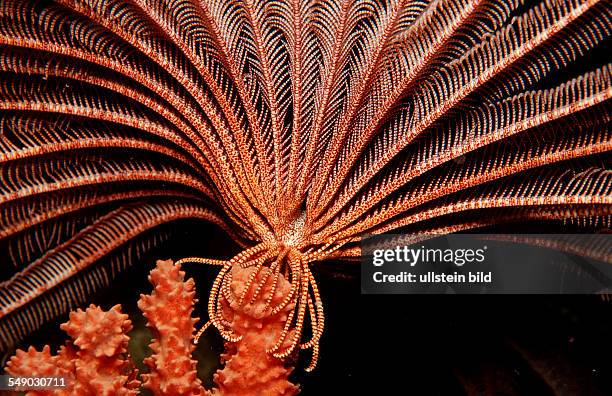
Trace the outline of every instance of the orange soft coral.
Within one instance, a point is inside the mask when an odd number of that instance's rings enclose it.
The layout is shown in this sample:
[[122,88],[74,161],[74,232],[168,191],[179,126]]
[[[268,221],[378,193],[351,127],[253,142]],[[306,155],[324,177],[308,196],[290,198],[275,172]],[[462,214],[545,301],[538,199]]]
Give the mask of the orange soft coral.
[[31,347],[27,352],[19,351],[12,357],[7,366],[7,372],[16,376],[60,376],[66,378],[67,388],[53,392],[49,391],[28,392],[27,396],[52,394],[69,395],[136,395],[139,382],[135,379],[136,375],[127,353],[128,338],[126,334],[132,327],[127,315],[121,313],[119,304],[108,311],[103,311],[98,307],[92,305],[84,311],[80,310],[71,313],[69,321],[61,325],[61,328],[69,334],[72,340],[62,347],[56,356],[52,356],[49,347],[45,346],[40,353]]
[[154,338],[150,346],[155,353],[144,361],[150,369],[150,374],[143,374],[143,385],[158,395],[195,395],[204,394],[204,390],[196,372],[196,361],[190,358],[195,347],[193,340],[194,325],[198,320],[191,317],[194,304],[194,283],[192,279],[184,281],[184,272],[180,270],[180,265],[173,265],[172,260],[158,261],[157,266],[150,274],[149,279],[154,286],[154,290],[150,296],[141,295],[138,305],[143,312],[153,333]]
[[[218,387],[211,392],[206,392],[196,374],[196,362],[191,356],[194,349],[194,326],[197,319],[192,317],[195,300],[194,281],[186,279],[181,267],[169,261],[159,261],[149,277],[154,289],[151,295],[141,295],[138,305],[147,320],[153,336],[150,346],[154,353],[143,361],[149,368],[149,373],[142,374],[143,386],[157,395],[295,395],[299,388],[287,380],[292,368],[283,361],[267,353],[279,339],[289,313],[295,307],[291,304],[273,315],[270,306],[278,305],[290,291],[291,285],[282,275],[278,275],[276,286],[272,286],[273,278],[268,268],[243,268],[238,265],[231,270],[232,280],[228,298],[222,306],[223,315],[241,340],[235,343],[226,343],[225,368],[217,372],[214,379]],[[69,387],[55,391],[31,391],[26,395],[137,395],[140,383],[127,351],[128,333],[132,327],[127,315],[123,314],[118,305],[106,311],[92,305],[84,311],[78,310],[70,314],[70,319],[60,327],[73,339],[61,347],[57,355],[52,355],[48,345],[40,352],[31,347],[26,351],[18,350],[7,366],[7,373],[18,376],[60,376],[66,378]],[[259,289],[254,287],[243,293],[250,277],[255,276],[255,284],[262,284]],[[244,295],[246,304],[239,304],[238,300]]]
[[293,368],[287,366],[284,361],[276,358],[267,352],[275,345],[280,336],[289,313],[294,308],[291,303],[278,313],[273,315],[271,307],[279,304],[290,291],[291,285],[281,274],[278,279],[274,295],[271,299],[270,304],[266,302],[273,288],[273,276],[270,276],[271,270],[264,267],[259,270],[251,284],[262,285],[260,290],[252,286],[244,296],[243,300],[249,302],[241,305],[239,301],[250,278],[257,269],[253,267],[246,268],[236,265],[231,270],[232,281],[230,290],[231,296],[223,307],[223,314],[231,324],[232,331],[242,339],[235,343],[226,343],[226,352],[223,357],[226,362],[225,368],[215,373],[215,381],[218,387],[212,394],[233,395],[296,395],[299,388],[287,380]]
[[46,376],[61,377],[65,378],[68,385],[68,388],[59,389],[54,392],[48,391],[31,391],[26,393],[27,396],[49,395],[52,394],[63,396],[69,396],[73,394],[74,376],[74,365],[72,361],[73,353],[66,347],[62,347],[60,353],[56,356],[51,355],[50,348],[47,344],[41,351],[36,351],[35,347],[29,347],[27,351],[18,350],[8,363],[6,369],[9,374],[16,376]]

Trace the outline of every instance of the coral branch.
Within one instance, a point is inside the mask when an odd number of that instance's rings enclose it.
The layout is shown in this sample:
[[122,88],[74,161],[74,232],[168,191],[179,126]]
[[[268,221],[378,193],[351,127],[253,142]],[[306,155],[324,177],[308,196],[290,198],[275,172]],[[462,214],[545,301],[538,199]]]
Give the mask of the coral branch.
[[[212,391],[214,395],[293,395],[298,393],[299,388],[287,380],[293,368],[282,360],[272,356],[267,351],[273,347],[281,335],[288,315],[294,308],[294,304],[289,304],[281,311],[273,315],[271,306],[275,306],[281,303],[290,291],[292,285],[279,273],[276,286],[273,285],[274,276],[270,276],[272,271],[266,267],[258,269],[254,267],[244,268],[236,264],[231,271],[231,281],[229,301],[224,300],[222,315],[230,322],[233,332],[242,337],[240,341],[233,343],[226,343],[226,353],[222,356],[226,363],[225,368],[216,372],[214,379],[219,388]],[[248,304],[240,304],[239,301],[249,283],[263,285],[260,289],[252,287],[247,291],[244,300]],[[254,282],[248,282],[254,271],[258,271]],[[271,292],[275,292],[270,304],[265,303]]]
[[27,392],[27,396],[48,394],[67,395],[136,395],[140,384],[136,377],[137,373],[130,361],[127,352],[128,337],[126,334],[132,327],[127,315],[121,313],[119,304],[107,311],[103,311],[98,307],[92,305],[84,311],[80,310],[71,313],[69,321],[61,325],[62,330],[66,331],[73,340],[61,348],[56,356],[51,355],[49,346],[45,346],[40,353],[31,346],[27,352],[18,350],[15,356],[10,359],[6,371],[14,376],[57,376],[66,378],[67,388],[53,392],[47,391]]
[[184,282],[184,272],[180,270],[180,265],[173,265],[171,260],[157,262],[157,268],[152,271],[149,277],[150,282],[154,285],[154,290],[150,296],[142,295],[137,305],[143,312],[153,333],[154,338],[150,346],[154,353],[151,357],[145,359],[145,363],[150,369],[150,373],[142,375],[144,387],[149,389],[157,395],[200,395],[205,393],[196,371],[196,361],[190,357],[195,347],[193,340],[194,326],[198,319],[191,317],[193,310],[195,292],[193,278]]

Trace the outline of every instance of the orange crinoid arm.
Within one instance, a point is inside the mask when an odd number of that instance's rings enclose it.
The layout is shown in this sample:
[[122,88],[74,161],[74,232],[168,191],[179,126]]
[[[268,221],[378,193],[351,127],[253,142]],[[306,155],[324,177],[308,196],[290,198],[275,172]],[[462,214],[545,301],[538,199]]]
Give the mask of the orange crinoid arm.
[[481,227],[496,229],[508,223],[529,231],[534,225],[609,228],[612,209],[611,132],[612,67],[609,48],[612,12],[611,0],[417,0],[230,0],[208,1],[182,0],[5,0],[0,2],[0,253],[4,260],[0,289],[0,349],[6,350],[47,321],[85,302],[92,291],[110,286],[116,273],[170,236],[167,224],[190,218],[216,224],[246,249],[229,261],[203,260],[221,268],[208,303],[209,320],[229,342],[242,340],[233,323],[223,316],[223,301],[231,299],[233,266],[251,270],[235,307],[246,307],[251,293],[261,293],[270,278],[275,288],[283,276],[290,286],[284,299],[266,302],[270,314],[288,313],[279,337],[268,353],[283,360],[299,349],[311,349],[315,363],[324,323],[323,300],[310,264],[315,261],[359,255],[358,240],[363,235],[397,230],[453,232]]

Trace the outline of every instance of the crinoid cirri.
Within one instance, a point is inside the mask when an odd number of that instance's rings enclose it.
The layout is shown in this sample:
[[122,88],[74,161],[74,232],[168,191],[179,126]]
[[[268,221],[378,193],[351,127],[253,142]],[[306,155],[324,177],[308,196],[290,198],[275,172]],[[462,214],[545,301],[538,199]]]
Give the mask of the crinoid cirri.
[[187,218],[216,223],[245,249],[231,260],[189,259],[220,266],[208,303],[209,321],[229,342],[239,338],[219,308],[231,298],[231,267],[255,267],[235,303],[243,305],[263,291],[268,278],[286,277],[291,286],[281,302],[272,303],[273,288],[265,311],[271,314],[292,306],[282,333],[269,352],[282,359],[299,349],[312,349],[314,369],[325,320],[322,295],[310,266],[314,261],[360,256],[359,238],[388,231],[449,233],[472,229],[496,229],[510,223],[526,231],[535,226],[609,227],[612,206],[610,156],[612,141],[609,127],[612,90],[609,39],[612,26],[612,3],[608,0],[276,0],[266,1],[244,0],[1,0],[0,7],[0,239],[4,275],[0,290],[0,346],[5,350],[50,319],[84,303],[93,290],[111,286],[115,274],[168,235],[162,225]]

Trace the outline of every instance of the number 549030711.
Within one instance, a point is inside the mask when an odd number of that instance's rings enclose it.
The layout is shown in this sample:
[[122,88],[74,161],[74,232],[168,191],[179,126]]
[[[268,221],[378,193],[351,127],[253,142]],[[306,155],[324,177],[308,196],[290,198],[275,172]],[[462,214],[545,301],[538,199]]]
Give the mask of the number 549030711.
[[29,377],[21,377],[23,376],[16,377],[8,375],[0,375],[0,390],[10,390],[14,391],[27,390],[37,390],[54,389],[65,388],[67,385],[67,380],[63,377],[37,377],[33,376]]

